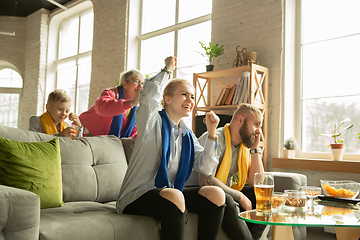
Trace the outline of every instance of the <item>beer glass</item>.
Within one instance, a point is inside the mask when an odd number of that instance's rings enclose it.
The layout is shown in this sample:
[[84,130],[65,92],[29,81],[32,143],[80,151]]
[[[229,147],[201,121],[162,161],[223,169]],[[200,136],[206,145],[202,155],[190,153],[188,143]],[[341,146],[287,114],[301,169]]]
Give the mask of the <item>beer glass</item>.
[[274,189],[274,179],[272,174],[268,173],[255,173],[254,184],[254,188],[256,199],[256,211],[259,213],[267,213],[271,211],[271,200]]

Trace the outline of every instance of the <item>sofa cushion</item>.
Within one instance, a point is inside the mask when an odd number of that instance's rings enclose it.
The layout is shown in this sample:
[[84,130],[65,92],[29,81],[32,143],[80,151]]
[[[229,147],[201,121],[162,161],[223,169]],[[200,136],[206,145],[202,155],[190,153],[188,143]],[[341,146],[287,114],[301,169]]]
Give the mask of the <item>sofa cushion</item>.
[[127,163],[125,154],[121,140],[114,136],[103,135],[105,136],[99,136],[78,138],[73,140],[68,138],[59,138],[61,152],[62,164],[64,202],[81,201],[89,201],[102,202],[115,201],[118,197],[121,185],[127,169]]
[[[160,231],[161,227],[159,221],[150,217],[125,214],[117,214],[116,209],[116,201],[103,204],[92,202],[66,202],[62,208],[43,209],[41,212],[39,240],[78,240],[101,239],[131,240],[136,239],[145,239],[160,240]],[[193,240],[197,239],[198,218],[198,214],[188,213],[188,222],[185,227],[185,232],[186,240]],[[217,240],[228,240],[228,238],[221,228]]]
[[20,142],[7,139],[0,137],[0,184],[22,189],[30,191],[39,195],[40,199],[41,208],[59,207],[63,205],[62,191],[61,164],[59,142],[58,137],[46,142]]

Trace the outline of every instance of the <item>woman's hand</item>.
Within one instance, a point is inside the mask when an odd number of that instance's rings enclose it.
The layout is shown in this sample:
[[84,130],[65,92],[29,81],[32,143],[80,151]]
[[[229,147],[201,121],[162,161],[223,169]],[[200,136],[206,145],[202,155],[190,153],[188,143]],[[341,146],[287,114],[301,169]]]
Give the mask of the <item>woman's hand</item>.
[[177,64],[177,58],[174,56],[170,56],[166,58],[165,61],[165,65],[168,70],[169,71],[173,71],[175,68]]
[[210,111],[206,113],[206,123],[208,134],[209,137],[215,138],[215,131],[220,121],[219,117],[212,111]]

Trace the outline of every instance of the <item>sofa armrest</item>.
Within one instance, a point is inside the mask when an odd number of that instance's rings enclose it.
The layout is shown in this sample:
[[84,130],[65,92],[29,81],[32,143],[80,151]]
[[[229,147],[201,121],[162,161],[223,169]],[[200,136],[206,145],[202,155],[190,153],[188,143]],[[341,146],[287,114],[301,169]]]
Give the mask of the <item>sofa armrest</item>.
[[307,186],[307,179],[306,175],[297,173],[279,172],[270,172],[274,177],[274,191],[277,192],[282,192],[285,190],[299,190],[303,186]]
[[40,200],[39,196],[31,192],[24,190],[1,185],[0,184],[0,239],[13,240],[34,240],[39,238],[40,210]]

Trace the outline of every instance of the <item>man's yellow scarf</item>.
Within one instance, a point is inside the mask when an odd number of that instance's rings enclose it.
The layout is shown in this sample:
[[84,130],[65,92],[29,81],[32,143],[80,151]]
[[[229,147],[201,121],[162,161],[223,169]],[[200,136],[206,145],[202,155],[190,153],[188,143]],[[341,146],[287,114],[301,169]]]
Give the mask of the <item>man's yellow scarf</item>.
[[[217,172],[215,177],[225,184],[226,184],[228,177],[230,169],[232,156],[231,137],[229,128],[230,124],[226,124],[224,128],[226,146],[224,155],[220,166],[218,171]],[[238,164],[238,170],[239,178],[238,183],[233,183],[230,187],[239,191],[243,188],[246,182],[247,177],[248,165],[248,153],[247,148],[243,145],[242,141],[239,147],[238,158],[237,162]]]
[[[44,112],[40,117],[41,122],[44,133],[51,135],[52,135],[58,132],[55,125],[49,113],[50,112]],[[64,121],[60,123],[60,130],[59,132],[62,132],[66,127],[66,125]]]

